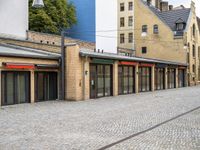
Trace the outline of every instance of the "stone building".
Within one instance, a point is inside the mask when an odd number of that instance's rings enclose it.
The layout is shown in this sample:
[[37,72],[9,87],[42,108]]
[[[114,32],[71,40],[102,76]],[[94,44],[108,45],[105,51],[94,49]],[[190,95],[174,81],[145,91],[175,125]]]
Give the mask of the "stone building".
[[189,8],[182,7],[174,9],[171,5],[170,8],[167,3],[163,4],[167,8],[163,9],[160,9],[151,4],[151,0],[146,2],[141,0],[135,0],[134,8],[135,18],[134,22],[135,22],[135,37],[136,56],[140,57],[149,58],[181,62],[188,64],[187,76],[188,76],[189,85],[194,85],[198,83],[199,79],[199,57],[198,52],[200,35],[199,32],[197,21],[195,6],[194,2],[191,3],[191,7]]

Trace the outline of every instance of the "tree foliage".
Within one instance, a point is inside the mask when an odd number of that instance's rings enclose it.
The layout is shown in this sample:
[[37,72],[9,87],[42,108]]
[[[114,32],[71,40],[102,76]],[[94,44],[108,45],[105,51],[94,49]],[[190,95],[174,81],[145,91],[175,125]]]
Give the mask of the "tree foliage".
[[45,6],[46,7],[40,8],[33,8],[32,5],[33,0],[29,0],[29,26],[30,30],[39,32],[52,33],[58,34],[64,29],[70,28],[72,25],[76,24],[77,20],[76,19],[76,12],[75,8],[72,3],[69,3],[65,0],[44,0]]

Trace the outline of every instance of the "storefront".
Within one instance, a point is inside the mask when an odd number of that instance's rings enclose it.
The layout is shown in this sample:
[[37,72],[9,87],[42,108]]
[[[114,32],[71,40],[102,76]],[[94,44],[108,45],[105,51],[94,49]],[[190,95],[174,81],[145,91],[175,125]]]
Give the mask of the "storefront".
[[185,87],[185,68],[179,68],[178,71],[178,84],[179,88],[184,87]]
[[146,92],[151,91],[151,67],[154,65],[150,64],[140,64],[139,69],[138,76],[139,82],[138,84],[139,92]]
[[154,77],[155,78],[154,81],[155,85],[154,83],[155,87],[155,90],[161,90],[165,89],[165,68],[163,66],[159,65],[158,64],[155,68],[155,72]]
[[58,84],[57,80],[58,82],[57,72],[35,72],[35,101],[38,102],[50,100],[54,100],[58,99]]
[[95,99],[93,98],[98,98],[103,97],[112,96],[113,91],[112,90],[113,77],[112,76],[112,66],[113,62],[112,60],[94,59],[93,59],[91,64],[90,65],[90,98]]
[[121,62],[119,63],[118,72],[118,94],[121,95],[126,94],[130,94],[135,93],[135,65],[137,65],[137,63],[131,62]]
[[167,76],[168,80],[168,89],[176,88],[176,69],[174,68],[168,68],[168,76],[167,74],[168,78]]
[[25,71],[2,71],[1,74],[1,95],[2,105],[8,105],[24,103],[29,103],[30,101],[30,73]]

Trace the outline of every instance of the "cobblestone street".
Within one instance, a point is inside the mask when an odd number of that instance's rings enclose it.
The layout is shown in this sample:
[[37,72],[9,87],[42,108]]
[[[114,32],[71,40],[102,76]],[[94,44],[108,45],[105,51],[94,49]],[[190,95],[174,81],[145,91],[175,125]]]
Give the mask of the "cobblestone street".
[[78,102],[56,101],[31,104],[14,105],[0,108],[0,150],[9,150],[13,149],[18,150],[26,150],[30,149],[39,150],[80,150],[78,149],[87,150],[99,149],[126,150],[130,149],[137,150],[149,149],[152,150],[168,149],[179,150],[200,150],[200,86],[192,87],[145,93],[141,93],[136,95],[130,95],[104,98]]

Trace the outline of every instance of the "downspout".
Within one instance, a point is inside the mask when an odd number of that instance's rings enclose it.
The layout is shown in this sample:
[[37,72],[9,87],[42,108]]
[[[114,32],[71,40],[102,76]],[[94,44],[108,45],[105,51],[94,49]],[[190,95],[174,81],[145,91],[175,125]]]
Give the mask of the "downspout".
[[67,67],[65,64],[65,60],[67,56],[67,55],[65,51],[65,47],[66,49],[65,44],[65,38],[64,31],[62,31],[61,36],[61,99],[64,100],[65,100],[65,92],[67,87],[65,87],[65,81],[66,83],[65,75],[67,75],[66,70],[67,70],[66,66]]

